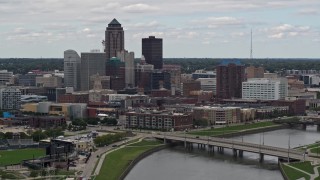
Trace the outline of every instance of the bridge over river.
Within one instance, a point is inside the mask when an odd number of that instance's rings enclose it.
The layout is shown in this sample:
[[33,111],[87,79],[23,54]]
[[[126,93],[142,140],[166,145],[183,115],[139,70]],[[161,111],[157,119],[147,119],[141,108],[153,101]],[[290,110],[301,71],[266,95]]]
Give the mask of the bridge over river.
[[307,155],[300,151],[288,148],[283,148],[270,146],[261,144],[257,144],[239,141],[231,139],[220,138],[214,137],[194,137],[186,136],[170,135],[165,133],[163,134],[154,134],[152,135],[154,138],[164,140],[165,143],[174,142],[179,142],[183,144],[188,149],[192,149],[194,144],[198,145],[198,148],[205,149],[209,152],[214,152],[216,148],[216,150],[222,154],[225,148],[232,150],[234,156],[243,157],[243,152],[247,152],[258,153],[260,156],[260,161],[263,161],[264,155],[268,155],[273,156],[284,159],[290,160],[311,161],[318,161],[319,159],[307,156]]

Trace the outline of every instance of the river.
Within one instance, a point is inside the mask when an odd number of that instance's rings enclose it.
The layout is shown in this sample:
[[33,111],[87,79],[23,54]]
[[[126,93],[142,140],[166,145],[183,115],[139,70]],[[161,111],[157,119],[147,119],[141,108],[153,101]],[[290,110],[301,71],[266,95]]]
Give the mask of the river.
[[[277,180],[283,179],[278,167],[276,157],[265,156],[263,163],[258,162],[259,157],[257,154],[244,152],[243,158],[233,158],[231,150],[225,149],[224,154],[215,153],[214,155],[209,155],[206,151],[198,150],[195,145],[193,152],[187,152],[181,147],[168,148],[152,154],[141,161],[133,168],[126,178],[126,180],[258,180]],[[288,148],[290,142],[290,148],[313,143],[319,140],[320,133],[316,131],[316,126],[311,126],[306,129],[308,130],[285,129],[256,134],[247,135],[233,138],[239,141],[249,142],[281,147]]]

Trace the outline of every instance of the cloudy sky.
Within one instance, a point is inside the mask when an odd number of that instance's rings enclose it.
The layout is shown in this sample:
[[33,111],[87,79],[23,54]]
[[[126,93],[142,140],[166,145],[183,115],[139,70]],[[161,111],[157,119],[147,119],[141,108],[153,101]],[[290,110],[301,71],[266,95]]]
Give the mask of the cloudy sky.
[[75,49],[78,53],[87,52],[93,49],[102,49],[101,42],[104,38],[105,27],[114,17],[121,23],[125,30],[125,48],[134,52],[136,57],[141,57],[141,38],[151,35],[163,38],[164,48],[164,57],[197,57],[222,58],[234,57],[245,58],[250,57],[250,28],[253,32],[253,57],[262,58],[283,58],[287,57],[300,58],[320,58],[320,0],[314,0],[138,0],[89,0],[0,0],[0,58],[11,57],[55,57],[59,58],[63,57],[63,51],[67,49]]

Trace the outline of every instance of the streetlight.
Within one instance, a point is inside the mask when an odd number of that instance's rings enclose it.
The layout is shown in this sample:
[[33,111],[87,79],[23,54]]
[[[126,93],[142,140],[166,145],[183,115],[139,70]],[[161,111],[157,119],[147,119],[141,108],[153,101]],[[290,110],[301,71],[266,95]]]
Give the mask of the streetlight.
[[288,164],[290,161],[289,155],[290,151],[290,135],[289,133],[288,146]]

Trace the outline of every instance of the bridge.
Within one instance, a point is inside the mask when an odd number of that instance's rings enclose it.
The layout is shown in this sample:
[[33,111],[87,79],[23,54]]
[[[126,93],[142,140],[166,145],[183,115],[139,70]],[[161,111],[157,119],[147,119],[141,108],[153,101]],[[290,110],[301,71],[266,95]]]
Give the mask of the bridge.
[[164,140],[165,143],[170,142],[178,142],[183,143],[185,148],[189,149],[193,149],[193,144],[197,144],[199,149],[207,149],[208,152],[215,152],[215,146],[218,152],[223,153],[225,148],[232,150],[234,156],[237,157],[237,156],[242,157],[244,152],[250,152],[259,154],[259,158],[260,162],[264,160],[264,155],[274,156],[280,158],[290,160],[310,161],[314,161],[319,160],[312,157],[306,156],[303,152],[296,150],[288,148],[283,148],[251,143],[228,139],[213,137],[206,138],[204,137],[189,137],[185,136],[185,137],[173,135],[163,134],[153,134],[153,138]]
[[302,128],[305,129],[306,129],[307,125],[317,125],[317,130],[320,131],[320,116],[300,116],[300,118],[296,118],[292,120],[287,120],[285,119],[275,120],[272,122],[282,124],[295,125],[302,125]]

